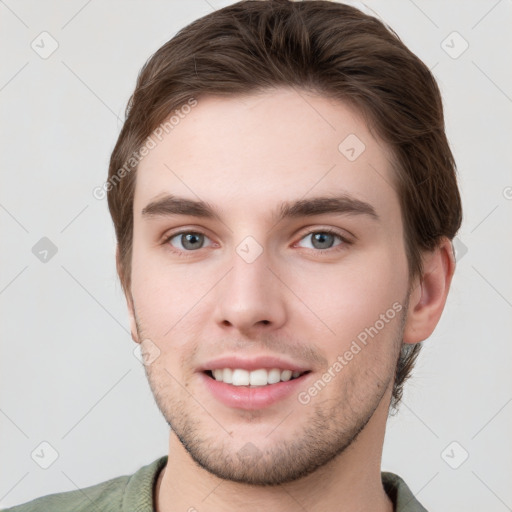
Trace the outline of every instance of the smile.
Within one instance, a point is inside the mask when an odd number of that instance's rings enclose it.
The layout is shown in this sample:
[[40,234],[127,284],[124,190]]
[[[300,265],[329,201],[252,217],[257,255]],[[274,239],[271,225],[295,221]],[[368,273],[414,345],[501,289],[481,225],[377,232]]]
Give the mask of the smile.
[[295,379],[308,372],[293,371],[289,369],[283,369],[275,368],[269,369],[261,368],[250,371],[238,368],[221,368],[213,370],[207,370],[206,374],[217,381],[236,386],[243,386],[256,387],[265,386],[282,382],[286,382]]

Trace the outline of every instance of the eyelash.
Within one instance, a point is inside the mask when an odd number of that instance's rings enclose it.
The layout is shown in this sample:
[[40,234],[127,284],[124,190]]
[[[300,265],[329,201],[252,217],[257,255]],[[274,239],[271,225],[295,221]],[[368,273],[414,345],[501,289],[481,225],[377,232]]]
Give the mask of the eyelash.
[[317,254],[336,253],[344,249],[352,243],[339,232],[333,229],[329,228],[325,228],[323,229],[318,229],[310,231],[304,234],[299,240],[300,241],[309,236],[316,233],[329,234],[339,238],[343,242],[329,249],[308,249]]
[[[339,232],[333,229],[327,228],[323,229],[315,229],[304,234],[299,240],[300,241],[309,236],[316,233],[329,234],[337,237],[343,242],[329,249],[309,249],[316,254],[337,253],[353,243]],[[169,247],[171,251],[179,257],[188,257],[195,252],[199,250],[191,251],[183,251],[175,248],[170,245],[170,240],[177,236],[185,234],[191,234],[208,236],[199,231],[187,230],[183,230],[172,234],[168,236],[163,240],[162,245]]]

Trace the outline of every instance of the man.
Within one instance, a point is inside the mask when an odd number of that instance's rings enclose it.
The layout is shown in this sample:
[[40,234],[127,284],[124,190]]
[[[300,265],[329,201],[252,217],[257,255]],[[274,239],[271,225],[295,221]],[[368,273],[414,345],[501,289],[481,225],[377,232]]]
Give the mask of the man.
[[157,51],[142,69],[112,158],[105,188],[118,240],[117,267],[130,311],[132,338],[141,345],[146,372],[158,406],[170,426],[169,453],[135,473],[77,491],[43,497],[10,510],[234,511],[293,510],[425,511],[400,476],[380,471],[387,412],[399,404],[403,384],[414,364],[421,342],[430,336],[441,317],[455,267],[451,242],[461,223],[461,207],[453,158],[444,131],[442,103],[437,85],[427,67],[381,22],[351,7],[330,2],[242,1],[193,22]]

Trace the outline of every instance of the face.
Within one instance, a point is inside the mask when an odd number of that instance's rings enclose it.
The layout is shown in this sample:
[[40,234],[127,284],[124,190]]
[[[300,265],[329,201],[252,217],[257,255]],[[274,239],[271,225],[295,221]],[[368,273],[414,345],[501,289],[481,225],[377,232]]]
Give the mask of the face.
[[139,165],[134,201],[134,224],[131,297],[132,330],[147,356],[146,372],[158,406],[177,437],[197,464],[224,479],[260,485],[276,485],[303,477],[338,457],[354,442],[378,410],[387,410],[407,311],[408,277],[399,200],[394,188],[389,149],[372,136],[358,112],[344,104],[302,91],[278,89],[255,95],[227,98],[205,97],[152,149]]

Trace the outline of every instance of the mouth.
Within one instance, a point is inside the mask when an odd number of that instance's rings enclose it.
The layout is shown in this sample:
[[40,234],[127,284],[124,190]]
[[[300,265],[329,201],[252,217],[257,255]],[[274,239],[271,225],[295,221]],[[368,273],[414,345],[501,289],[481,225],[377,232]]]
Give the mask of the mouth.
[[[255,357],[242,357],[236,354],[228,354],[205,363],[197,369],[204,391],[217,401],[231,409],[243,409],[247,410],[264,409],[297,395],[301,389],[307,386],[314,375],[314,369],[301,362],[278,356],[261,354]],[[273,414],[279,410],[274,407],[268,410]]]
[[257,387],[266,387],[277,384],[282,382],[286,382],[298,379],[311,372],[310,370],[302,371],[293,370],[285,368],[262,368],[249,371],[241,368],[219,368],[212,370],[205,370],[203,374],[216,381],[238,387],[256,388]]

